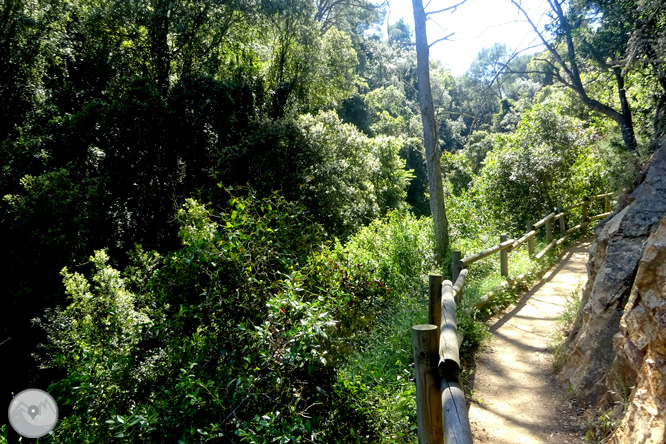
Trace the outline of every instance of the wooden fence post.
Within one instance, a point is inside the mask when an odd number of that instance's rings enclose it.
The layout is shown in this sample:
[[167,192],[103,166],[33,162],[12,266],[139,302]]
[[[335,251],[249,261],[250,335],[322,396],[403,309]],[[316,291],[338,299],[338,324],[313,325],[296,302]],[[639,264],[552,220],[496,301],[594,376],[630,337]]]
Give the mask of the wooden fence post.
[[559,218],[559,223],[560,237],[565,237],[566,235],[566,226],[563,212],[563,208],[560,206],[557,207],[557,212],[558,214],[562,214]]
[[413,326],[412,331],[416,390],[417,424],[418,440],[420,444],[441,444],[443,440],[443,432],[441,394],[441,386],[438,370],[439,352],[438,345],[439,328],[431,324]]
[[456,250],[452,252],[451,270],[452,272],[452,280],[454,283],[457,279],[459,275],[462,268],[462,265],[460,261],[462,257],[461,251]]
[[[528,246],[528,254],[531,256],[535,255],[534,254],[534,236],[532,236],[527,240]],[[530,219],[527,223],[526,228],[528,233],[534,229],[533,224],[531,220]]]
[[[462,256],[461,251],[457,250],[452,252],[451,270],[452,272],[452,282],[456,282],[460,274],[460,271],[464,268],[461,262]],[[458,292],[457,300],[462,300],[463,294],[463,290],[461,287]]]
[[605,196],[605,199],[604,212],[607,213],[611,211],[611,207],[610,196]]
[[585,196],[584,201],[584,202],[582,206],[582,225],[581,230],[583,234],[583,235],[587,235],[588,231],[587,230],[588,214],[588,210],[589,198]]
[[[507,249],[500,250],[500,266],[501,276],[508,276],[508,253]],[[500,235],[500,243],[504,242],[508,240],[508,236],[505,234]],[[533,253],[533,244],[532,246],[532,255]]]
[[553,239],[552,220],[553,219],[548,219],[545,224],[546,234],[547,240],[547,244],[551,243]]
[[429,323],[438,327],[440,326],[441,312],[441,292],[443,277],[439,274],[431,274],[429,276]]

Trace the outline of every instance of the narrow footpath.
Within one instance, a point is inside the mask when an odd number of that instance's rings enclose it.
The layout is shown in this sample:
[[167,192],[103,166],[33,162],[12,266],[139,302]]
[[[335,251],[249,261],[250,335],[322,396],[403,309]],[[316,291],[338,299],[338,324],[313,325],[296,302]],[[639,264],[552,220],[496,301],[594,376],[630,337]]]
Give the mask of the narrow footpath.
[[545,274],[542,280],[519,300],[517,304],[490,327],[493,337],[489,345],[480,353],[476,369],[472,377],[472,401],[469,412],[475,443],[512,444],[578,444],[584,442],[580,426],[581,418],[569,401],[565,390],[556,382],[553,366],[553,354],[550,346],[553,342],[558,319],[563,311],[567,299],[579,284],[585,285],[589,242],[583,242],[569,248],[560,262]]

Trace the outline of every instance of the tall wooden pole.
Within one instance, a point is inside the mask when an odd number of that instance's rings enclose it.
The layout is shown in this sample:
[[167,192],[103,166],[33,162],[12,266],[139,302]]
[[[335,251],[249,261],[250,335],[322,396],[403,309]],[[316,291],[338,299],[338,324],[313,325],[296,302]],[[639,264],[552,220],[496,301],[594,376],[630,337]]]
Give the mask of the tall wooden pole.
[[[460,273],[463,268],[461,261],[462,256],[461,251],[457,250],[452,252],[451,261],[452,281],[455,283],[457,280]],[[457,298],[458,301],[462,300],[463,296],[463,288],[459,288]]]
[[418,88],[418,98],[421,112],[429,187],[430,201],[430,207],[433,219],[435,243],[435,258],[440,265],[445,262],[448,245],[448,224],[446,216],[441,166],[440,158],[441,154],[439,147],[437,131],[437,124],[435,117],[431,89],[429,71],[429,48],[426,32],[426,14],[421,0],[412,0],[414,13],[417,60]]
[[[559,221],[560,237],[564,237],[566,235],[566,231],[565,216],[563,215],[559,217]],[[557,206],[557,213],[559,214],[563,214],[563,210],[561,206]]]
[[[507,249],[504,249],[500,251],[500,268],[501,276],[508,276],[508,253]],[[508,240],[508,235],[504,234],[503,233],[500,237],[500,243],[502,243]]]
[[437,369],[439,357],[438,346],[438,337],[439,329],[436,325],[427,324],[413,326],[412,331],[415,372],[418,439],[419,444],[441,444],[443,440],[443,430],[440,380]]
[[440,326],[441,304],[441,295],[443,275],[430,273],[429,276],[429,317],[428,322],[438,327]]
[[546,235],[547,243],[550,244],[553,239],[552,220],[553,219],[548,219],[545,224],[546,231]]

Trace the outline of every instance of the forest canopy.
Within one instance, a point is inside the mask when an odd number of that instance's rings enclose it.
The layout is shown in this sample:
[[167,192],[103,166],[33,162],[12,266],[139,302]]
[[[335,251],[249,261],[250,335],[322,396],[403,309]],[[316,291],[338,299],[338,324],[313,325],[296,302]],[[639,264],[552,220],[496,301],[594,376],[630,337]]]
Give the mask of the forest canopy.
[[[387,6],[367,0],[5,0],[0,5],[0,223],[4,238],[0,254],[3,308],[0,312],[0,348],[17,362],[2,389],[6,401],[31,383],[50,388],[62,409],[61,424],[52,437],[59,443],[80,435],[80,442],[112,442],[120,436],[131,441],[186,442],[350,441],[395,436],[395,442],[410,442],[414,420],[406,386],[397,387],[398,407],[386,407],[373,391],[378,383],[345,372],[350,353],[400,304],[416,304],[427,272],[445,266],[434,258],[414,32],[403,19],[386,24]],[[659,0],[547,0],[552,9],[540,52],[525,56],[498,42],[482,50],[464,75],[454,77],[439,61],[430,60],[430,79],[445,200],[452,244],[484,246],[502,232],[518,234],[527,222],[592,194],[626,191],[666,130],[666,6]],[[401,372],[409,365],[410,351],[386,365]],[[519,0],[506,0],[506,8],[522,8]]]

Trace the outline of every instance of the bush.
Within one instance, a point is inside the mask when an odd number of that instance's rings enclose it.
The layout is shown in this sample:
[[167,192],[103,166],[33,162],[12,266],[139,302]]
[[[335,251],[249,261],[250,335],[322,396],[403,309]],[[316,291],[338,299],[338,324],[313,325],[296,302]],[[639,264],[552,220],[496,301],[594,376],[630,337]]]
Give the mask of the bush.
[[310,165],[305,171],[301,197],[317,216],[318,220],[334,234],[343,238],[347,238],[361,227],[390,210],[402,207],[405,195],[405,190],[412,176],[404,169],[405,161],[398,156],[404,141],[399,138],[380,136],[376,138],[369,138],[352,125],[342,123],[334,112],[322,113],[315,116],[307,115],[300,118],[299,124],[308,145],[312,147],[313,152],[320,153],[322,161]]
[[499,227],[514,232],[522,231],[528,220],[536,221],[553,210],[556,205],[566,206],[576,202],[580,196],[594,195],[606,190],[608,183],[601,165],[595,160],[597,156],[590,147],[594,137],[592,130],[585,128],[582,121],[559,114],[554,106],[538,105],[526,112],[515,133],[497,136],[498,146],[486,156],[485,164],[475,184],[475,188],[482,199],[487,211],[494,216]]
[[74,435],[82,442],[148,441],[153,442],[228,441],[310,440],[331,433],[328,415],[345,402],[334,391],[334,370],[355,333],[366,328],[392,294],[364,263],[352,264],[329,248],[318,225],[312,222],[301,206],[278,197],[259,199],[247,191],[230,195],[228,209],[221,213],[191,199],[177,213],[182,249],[165,255],[136,249],[131,255],[133,263],[122,272],[108,265],[109,255],[99,250],[91,259],[95,268],[91,277],[64,269],[62,273],[70,304],[64,308],[50,311],[38,322],[51,338],[40,356],[44,366],[66,369],[66,376],[49,387],[62,409],[60,422],[53,440],[67,443]]
[[424,280],[429,272],[435,270],[436,266],[434,258],[433,241],[433,227],[431,218],[417,218],[405,210],[397,210],[387,214],[385,218],[375,220],[349,239],[344,245],[337,243],[335,251],[342,257],[347,257],[349,262],[360,264],[374,271],[378,278],[383,281],[394,291],[406,297],[412,297],[422,289]]

